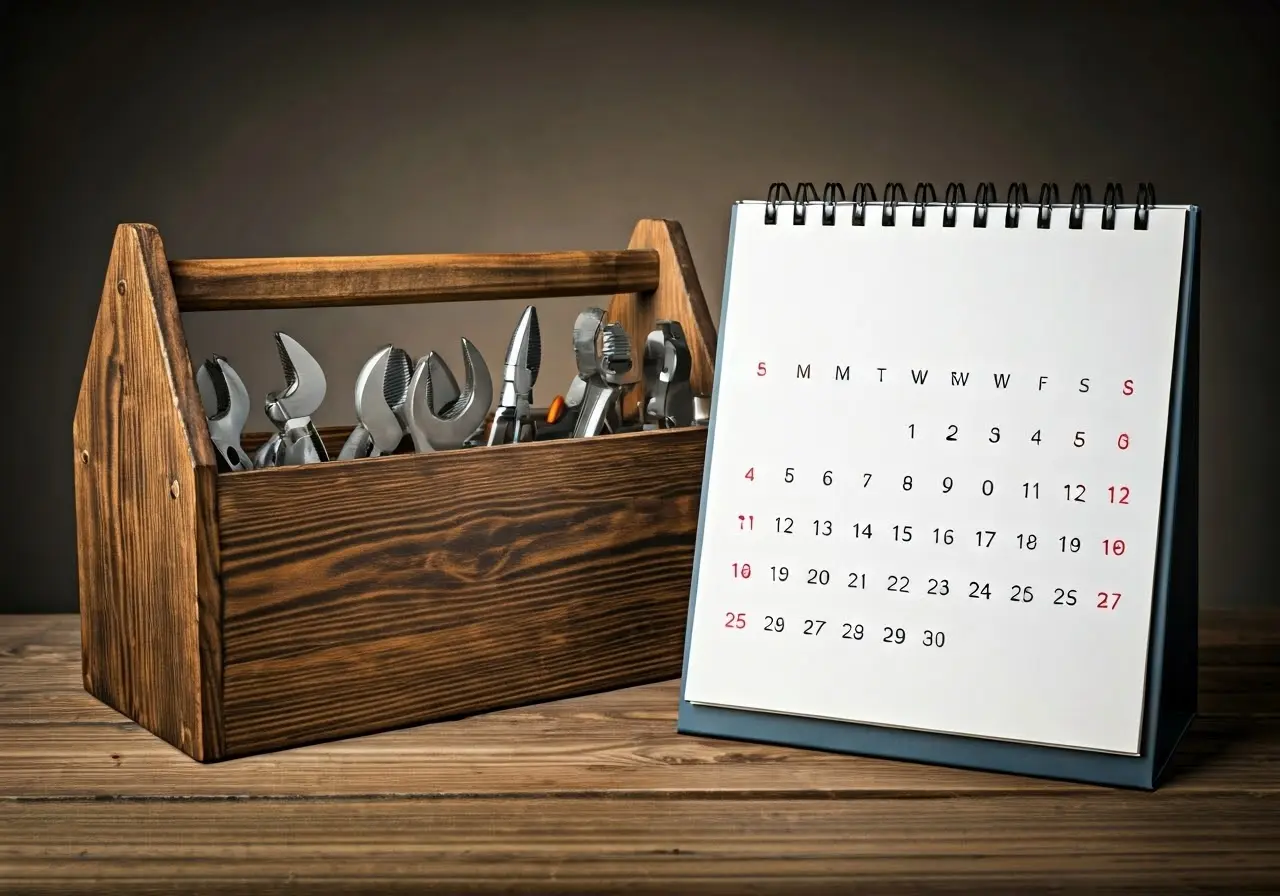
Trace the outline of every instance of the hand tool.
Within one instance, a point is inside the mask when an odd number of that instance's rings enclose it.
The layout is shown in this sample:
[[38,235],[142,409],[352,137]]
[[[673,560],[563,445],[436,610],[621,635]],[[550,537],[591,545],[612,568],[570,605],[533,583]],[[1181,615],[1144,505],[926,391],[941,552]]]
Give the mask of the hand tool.
[[[407,402],[408,428],[416,451],[449,450],[465,447],[473,435],[482,428],[493,400],[493,381],[487,365],[475,345],[465,338],[461,339],[465,381],[456,399],[444,404],[438,403],[437,380],[441,370],[448,371],[447,365],[433,351],[421,359],[416,366],[410,382]],[[451,371],[447,379],[453,380]]]
[[511,337],[504,362],[502,391],[489,434],[488,446],[510,442],[531,441],[536,435],[531,415],[532,403],[532,390],[539,374],[541,358],[541,338],[536,309],[531,305],[526,307]]
[[403,439],[406,429],[401,417],[406,400],[413,365],[407,353],[391,345],[387,345],[374,354],[364,365],[357,377],[355,389],[355,409],[358,422],[339,453],[338,460],[381,456],[393,452]]
[[270,392],[266,397],[266,414],[280,432],[260,448],[256,460],[261,460],[258,466],[325,461],[329,459],[326,449],[310,418],[322,403],[328,387],[323,370],[315,360],[296,340],[284,333],[277,331],[274,336],[286,383],[285,389]]
[[693,402],[694,414],[694,425],[699,426],[708,426],[710,417],[711,405],[711,396],[694,396]]
[[219,465],[226,472],[253,469],[253,461],[242,449],[240,439],[249,414],[249,394],[242,380],[224,357],[215,354],[196,370],[196,381],[205,411],[211,440],[218,453]]
[[678,321],[660,320],[655,323],[655,329],[647,336],[644,357],[644,375],[648,399],[644,408],[644,417],[662,428],[686,427],[694,424],[693,396],[690,383],[691,355],[682,327]]
[[574,326],[574,350],[579,374],[587,385],[581,401],[573,434],[575,438],[596,436],[603,432],[607,421],[626,383],[624,377],[632,368],[631,342],[620,322],[602,325],[605,312],[601,309],[592,307],[579,314]]

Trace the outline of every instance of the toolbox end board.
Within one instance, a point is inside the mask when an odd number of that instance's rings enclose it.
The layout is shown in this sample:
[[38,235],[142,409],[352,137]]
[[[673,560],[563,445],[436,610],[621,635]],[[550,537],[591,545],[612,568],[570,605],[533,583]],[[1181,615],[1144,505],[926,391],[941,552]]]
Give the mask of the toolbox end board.
[[147,225],[121,225],[117,229],[81,385],[73,426],[78,565],[84,686],[89,693],[193,757],[207,761],[221,755],[220,598],[217,580],[216,523],[212,515],[217,472],[159,234]]

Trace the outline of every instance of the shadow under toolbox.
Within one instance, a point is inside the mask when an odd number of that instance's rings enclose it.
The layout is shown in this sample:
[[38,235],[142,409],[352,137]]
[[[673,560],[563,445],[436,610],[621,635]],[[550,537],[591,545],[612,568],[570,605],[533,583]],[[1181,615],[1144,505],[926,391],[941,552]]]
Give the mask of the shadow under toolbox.
[[[639,347],[656,320],[675,319],[687,333],[693,392],[710,395],[716,336],[681,228],[669,220],[641,220],[626,251],[168,261],[155,227],[121,224],[116,235],[74,420],[75,482],[84,682],[88,692],[199,761],[212,761],[680,676],[707,430],[701,426],[220,473],[181,322],[181,312],[613,295],[608,311]],[[334,457],[349,428],[322,432]],[[624,400],[624,413],[635,418],[641,384]],[[281,527],[280,510],[307,507]],[[267,436],[245,436],[246,450]]]

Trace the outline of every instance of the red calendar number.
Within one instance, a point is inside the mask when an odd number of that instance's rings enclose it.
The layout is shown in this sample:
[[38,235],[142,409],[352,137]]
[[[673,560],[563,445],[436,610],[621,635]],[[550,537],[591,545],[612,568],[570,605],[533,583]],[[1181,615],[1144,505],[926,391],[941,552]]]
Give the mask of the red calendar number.
[[1126,396],[1134,394],[1134,381],[1131,379],[1126,379],[1122,385],[1122,394]]
[[754,471],[754,467],[747,469],[744,478],[750,481],[754,481],[755,475]]
[[1113,485],[1108,488],[1109,499],[1111,503],[1122,504],[1129,504],[1130,489],[1126,486],[1117,486]]
[[1130,436],[1126,433],[1121,433],[1117,440],[1117,445],[1120,450],[1127,450],[1130,445]]
[[766,363],[762,361],[758,362],[757,369],[757,376],[761,377],[765,376],[767,372]]
[[739,613],[727,612],[726,617],[725,628],[736,629],[744,629],[747,624],[745,613]]
[[751,574],[751,568],[750,564],[744,563],[733,563],[732,565],[734,577],[745,578],[743,579],[750,578]]
[[745,515],[739,514],[738,518],[740,525],[740,530],[754,530],[754,515]]
[[1102,543],[1105,554],[1109,556],[1120,556],[1124,554],[1126,547],[1125,542],[1120,539],[1104,539]]
[[1121,598],[1121,593],[1098,592],[1098,596],[1099,600],[1097,606],[1099,608],[1113,611]]

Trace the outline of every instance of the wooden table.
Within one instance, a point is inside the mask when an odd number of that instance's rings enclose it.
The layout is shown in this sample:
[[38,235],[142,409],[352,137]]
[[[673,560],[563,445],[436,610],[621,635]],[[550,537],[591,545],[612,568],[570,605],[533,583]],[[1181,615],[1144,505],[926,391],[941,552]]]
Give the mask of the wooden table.
[[1280,891],[1280,612],[1212,612],[1202,618],[1202,713],[1167,785],[1149,794],[678,736],[674,731],[677,685],[671,682],[209,766],[200,766],[86,695],[81,688],[77,616],[0,617],[0,892],[479,892],[607,892],[791,893],[870,891],[1028,892],[1054,885],[1083,892]]

